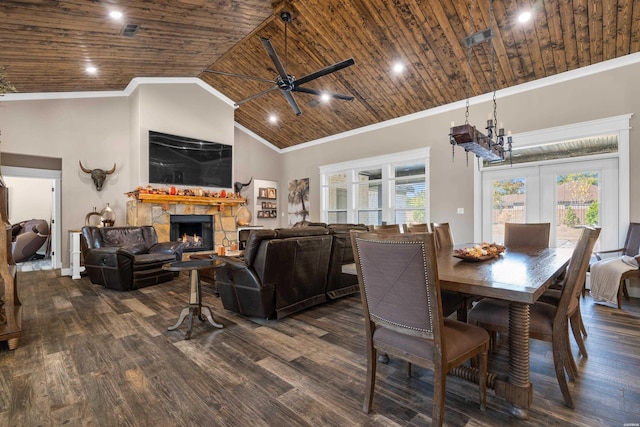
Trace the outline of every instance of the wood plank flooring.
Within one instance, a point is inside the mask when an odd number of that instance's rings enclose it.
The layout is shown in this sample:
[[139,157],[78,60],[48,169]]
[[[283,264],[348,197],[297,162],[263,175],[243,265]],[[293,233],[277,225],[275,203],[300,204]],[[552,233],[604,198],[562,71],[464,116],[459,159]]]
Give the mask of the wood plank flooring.
[[[405,364],[397,359],[379,367],[372,414],[361,413],[365,379],[365,351],[363,319],[359,296],[348,297],[275,321],[253,321],[224,310],[208,284],[203,284],[204,301],[213,307],[215,318],[226,326],[220,330],[196,319],[191,341],[183,340],[186,324],[175,331],[167,331],[189,299],[186,273],[174,281],[131,292],[112,291],[91,284],[87,278],[76,280],[60,276],[58,271],[19,272],[19,294],[24,307],[24,335],[17,350],[9,350],[6,342],[0,343],[0,426],[371,426],[425,426],[430,424],[433,386],[431,372],[414,367],[414,376],[407,380]],[[574,411],[565,406],[555,378],[550,344],[531,341],[531,376],[534,389],[533,405],[528,421],[518,421],[508,415],[508,404],[489,391],[487,412],[479,411],[476,387],[451,376],[447,382],[445,424],[453,426],[620,426],[640,423],[640,300],[624,301],[624,310],[598,305],[588,297],[582,301],[583,317],[589,333],[586,343],[589,359],[580,359],[575,343],[573,348],[580,370],[580,377],[569,385],[577,407]],[[506,370],[506,339],[501,339],[489,365],[494,370]]]

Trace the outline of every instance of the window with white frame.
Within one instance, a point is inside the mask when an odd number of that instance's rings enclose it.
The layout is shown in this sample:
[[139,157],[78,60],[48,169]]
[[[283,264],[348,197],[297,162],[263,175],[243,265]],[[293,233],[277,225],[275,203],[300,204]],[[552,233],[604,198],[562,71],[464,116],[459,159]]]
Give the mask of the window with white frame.
[[429,169],[429,148],[410,151],[340,163],[320,167],[322,199],[321,220],[328,223],[358,223],[370,225],[379,225],[385,223],[423,223],[429,221],[429,187],[428,183]]

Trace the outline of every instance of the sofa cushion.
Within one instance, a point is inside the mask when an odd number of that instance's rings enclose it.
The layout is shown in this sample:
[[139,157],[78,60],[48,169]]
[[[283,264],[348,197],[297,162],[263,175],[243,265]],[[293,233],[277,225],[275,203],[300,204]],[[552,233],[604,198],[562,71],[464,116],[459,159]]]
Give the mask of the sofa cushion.
[[244,258],[246,265],[252,265],[255,259],[256,254],[263,240],[268,240],[276,237],[275,231],[270,229],[255,229],[257,230],[252,230],[246,243]]
[[315,236],[331,234],[329,230],[323,227],[315,226],[305,226],[307,227],[291,228],[279,228],[274,230],[277,238],[305,237],[310,236]]
[[121,248],[130,252],[136,255],[145,253],[147,250],[147,246],[143,243],[134,243],[130,244],[126,244],[121,246]]
[[146,249],[139,252],[146,252],[148,249],[143,234],[142,229],[138,227],[106,227],[99,229],[102,236],[102,242],[104,246],[115,246],[119,247],[128,246],[130,247],[135,246],[144,246]]

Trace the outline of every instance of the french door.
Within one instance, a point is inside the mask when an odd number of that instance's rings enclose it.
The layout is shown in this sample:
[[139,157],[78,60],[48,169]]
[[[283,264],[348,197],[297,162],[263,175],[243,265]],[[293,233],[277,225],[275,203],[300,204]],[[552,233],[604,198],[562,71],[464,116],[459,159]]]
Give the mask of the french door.
[[605,159],[542,163],[534,166],[516,166],[482,172],[482,241],[497,242],[504,242],[504,223],[509,222],[525,223],[546,222],[551,223],[550,247],[573,247],[578,239],[583,225],[596,225],[602,227],[601,233],[597,246],[602,247],[618,247],[618,158],[606,158]]

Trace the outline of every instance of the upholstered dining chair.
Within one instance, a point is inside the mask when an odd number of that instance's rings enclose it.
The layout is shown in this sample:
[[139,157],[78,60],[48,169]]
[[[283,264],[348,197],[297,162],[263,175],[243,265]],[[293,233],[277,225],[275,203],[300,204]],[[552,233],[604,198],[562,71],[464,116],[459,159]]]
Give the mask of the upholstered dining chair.
[[[504,244],[507,249],[543,249],[549,247],[550,223],[505,223],[505,235]],[[586,359],[588,355],[583,338],[587,336],[586,328],[583,322],[579,307],[570,322],[572,332],[580,350],[580,354]],[[548,303],[557,306],[561,298],[562,277],[557,283],[552,284],[550,289],[547,289],[539,299],[539,301]],[[492,333],[492,343],[494,343],[495,337]]]
[[443,422],[447,372],[467,361],[476,357],[479,371],[479,400],[482,411],[486,407],[487,354],[489,337],[485,330],[456,320],[443,318],[434,239],[431,233],[389,235],[352,231],[351,235],[364,313],[367,348],[367,376],[363,412],[369,413],[373,400],[376,376],[377,352],[382,351],[399,357],[409,362],[409,372],[412,363],[434,371],[434,388],[432,425],[440,426]]
[[402,230],[400,224],[388,224],[384,225],[376,225],[370,226],[370,230],[377,233],[386,234],[397,234],[402,232]]
[[[569,337],[569,319],[575,319],[576,313],[579,308],[579,297],[589,264],[590,258],[601,228],[585,227],[574,250],[566,273],[563,281],[560,301],[557,306],[539,301],[530,306],[530,338],[551,342],[556,376],[566,405],[574,409],[574,404],[567,384],[566,375],[573,379],[579,374],[571,352]],[[490,331],[495,331],[503,333],[508,333],[509,311],[509,301],[486,298],[477,303],[469,312],[469,322]]]
[[430,227],[435,236],[436,248],[439,249],[445,247],[454,247],[454,241],[452,231],[449,223],[431,223]]
[[404,232],[407,233],[425,232],[429,232],[431,231],[428,223],[413,223],[411,224],[405,224],[404,227]]
[[505,223],[505,229],[504,246],[507,248],[532,248],[539,249],[548,248],[549,244],[550,227],[550,223]]

